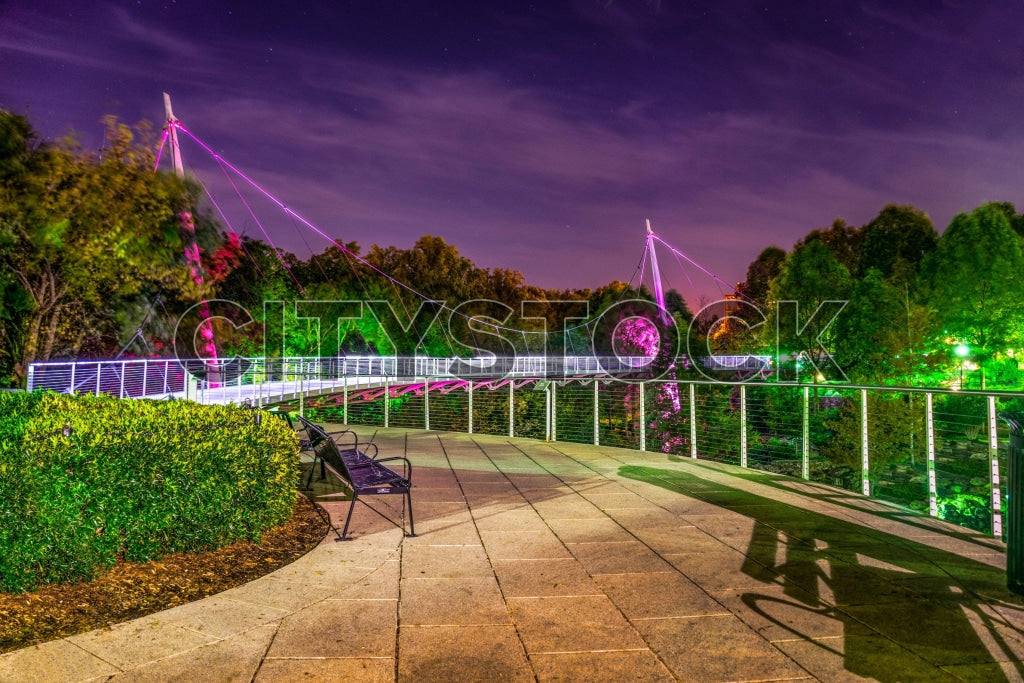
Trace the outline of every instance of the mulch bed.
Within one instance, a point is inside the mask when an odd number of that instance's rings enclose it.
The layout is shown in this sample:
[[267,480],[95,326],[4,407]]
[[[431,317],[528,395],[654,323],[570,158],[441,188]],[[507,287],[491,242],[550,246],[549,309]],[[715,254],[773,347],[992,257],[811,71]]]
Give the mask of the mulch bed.
[[44,586],[35,592],[19,594],[0,593],[0,653],[34,644],[107,626],[187,603],[243,584],[293,562],[319,544],[329,530],[326,521],[306,497],[299,495],[293,516],[282,525],[265,533],[259,543],[241,541],[219,550],[191,554],[181,553],[168,556],[159,562],[139,563],[120,562],[103,576],[89,583]]

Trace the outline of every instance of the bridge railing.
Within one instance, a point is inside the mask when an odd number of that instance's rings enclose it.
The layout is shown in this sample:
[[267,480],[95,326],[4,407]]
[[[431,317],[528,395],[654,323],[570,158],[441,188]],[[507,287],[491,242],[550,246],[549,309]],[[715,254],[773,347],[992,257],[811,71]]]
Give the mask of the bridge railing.
[[646,357],[540,356],[453,358],[382,356],[242,358],[213,365],[201,359],[143,359],[43,362],[29,364],[27,390],[45,389],[63,393],[107,394],[121,398],[185,398],[209,403],[240,402],[246,399],[259,403],[301,393],[318,393],[342,385],[357,386],[382,382],[389,378],[472,378],[615,375],[644,369],[650,360]]
[[334,359],[312,358],[254,359],[232,375],[209,373],[201,381],[202,362],[160,359],[36,364],[30,366],[28,388],[81,393],[105,393],[126,398],[186,398],[206,403],[246,403],[309,412],[318,419],[374,426],[395,426],[494,434],[625,447],[680,457],[711,459],[839,486],[859,496],[885,499],[1001,537],[1005,524],[1008,431],[997,415],[1024,409],[1024,393],[964,391],[932,388],[789,384],[781,382],[651,381],[640,383],[618,380],[615,374],[636,369],[628,359],[565,358],[552,365],[551,360],[525,357],[506,367],[502,376],[483,358],[452,371],[452,359],[352,356]]
[[[628,382],[604,376],[594,377],[480,379],[388,378],[388,385],[286,401],[279,408],[298,411],[319,420],[362,425],[481,433],[629,448],[675,457],[713,460],[839,487],[850,492],[850,505],[865,505],[857,500],[881,499],[1000,538],[1005,527],[1008,430],[997,415],[1024,406],[1024,393],[958,391],[909,387],[795,384],[763,382],[667,381]],[[887,508],[876,508],[883,514],[898,514]]]

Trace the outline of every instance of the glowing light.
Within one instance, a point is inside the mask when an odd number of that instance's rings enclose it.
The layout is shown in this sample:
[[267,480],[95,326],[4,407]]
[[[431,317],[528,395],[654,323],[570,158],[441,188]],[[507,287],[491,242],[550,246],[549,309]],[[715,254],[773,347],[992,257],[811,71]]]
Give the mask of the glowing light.
[[613,333],[612,342],[616,355],[629,357],[631,364],[638,367],[645,365],[656,356],[660,343],[660,335],[656,326],[646,318],[636,317],[631,317],[623,320],[617,325]]
[[970,350],[968,346],[962,343],[958,343],[954,349],[956,355],[961,358],[965,358],[970,354]]

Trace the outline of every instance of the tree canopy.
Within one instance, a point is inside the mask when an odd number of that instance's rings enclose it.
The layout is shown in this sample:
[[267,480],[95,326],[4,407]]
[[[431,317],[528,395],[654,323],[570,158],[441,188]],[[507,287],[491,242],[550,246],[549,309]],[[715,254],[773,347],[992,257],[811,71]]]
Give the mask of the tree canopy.
[[[20,385],[29,362],[60,358],[113,357],[149,312],[151,341],[169,351],[175,317],[203,298],[228,299],[279,332],[278,346],[266,350],[257,336],[233,340],[242,354],[421,353],[444,355],[476,349],[589,352],[594,323],[604,312],[626,300],[654,298],[647,289],[616,281],[594,289],[548,290],[528,285],[519,270],[479,267],[441,236],[425,234],[409,248],[339,242],[305,259],[255,239],[224,233],[205,211],[196,185],[156,171],[148,126],[128,127],[107,116],[104,143],[97,152],[83,151],[73,138],[44,142],[25,117],[0,110],[0,382]],[[745,353],[811,354],[815,363],[834,362],[859,382],[947,383],[953,345],[965,344],[982,377],[999,375],[1001,382],[1019,382],[1018,360],[1024,353],[1024,218],[1010,202],[993,202],[956,216],[940,237],[926,213],[912,206],[889,204],[861,228],[836,218],[829,227],[811,230],[788,251],[769,245],[751,262],[736,294],[742,304],[732,313],[752,324],[715,325],[719,313],[705,309],[692,327],[701,335],[715,334],[715,348]],[[206,276],[202,287],[190,278],[184,255],[183,222],[193,222]],[[669,290],[665,303],[679,330],[686,331],[694,317],[680,293]],[[472,314],[489,318],[489,325],[475,326],[465,319]],[[359,301],[355,308],[337,309],[339,301]]]
[[179,213],[194,208],[196,197],[188,186],[169,174],[153,173],[153,153],[138,143],[132,130],[108,117],[104,144],[98,153],[85,153],[71,139],[54,144],[41,142],[25,118],[0,111],[0,250],[0,261],[3,265],[3,307],[0,314],[5,320],[0,372],[17,380],[24,376],[28,362],[70,355],[82,356],[107,354],[118,339],[118,319],[140,302],[157,296],[194,298],[200,294],[181,267],[182,245]]

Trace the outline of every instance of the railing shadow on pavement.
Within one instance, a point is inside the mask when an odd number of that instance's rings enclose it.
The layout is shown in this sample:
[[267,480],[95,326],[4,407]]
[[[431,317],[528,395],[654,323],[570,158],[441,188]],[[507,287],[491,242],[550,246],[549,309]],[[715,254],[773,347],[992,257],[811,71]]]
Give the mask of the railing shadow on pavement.
[[[845,671],[881,681],[906,680],[908,669],[893,668],[891,657],[881,656],[877,646],[881,641],[905,653],[906,667],[920,663],[919,673],[937,667],[1002,663],[1018,677],[1023,677],[1024,632],[1015,624],[1024,623],[1024,604],[1005,587],[1006,573],[1002,569],[956,553],[808,509],[797,508],[721,483],[719,477],[710,488],[707,480],[691,473],[650,467],[622,466],[618,474],[719,505],[750,518],[755,523],[749,540],[741,550],[745,555],[742,571],[749,576],[780,586],[785,597],[754,591],[745,592],[739,597],[751,611],[790,634],[790,638],[801,640],[841,658]],[[799,626],[779,614],[780,608],[818,614],[841,623],[843,638],[839,641],[802,632]],[[929,526],[927,530],[963,540],[963,535]],[[876,635],[881,638],[849,637],[860,634]]]

